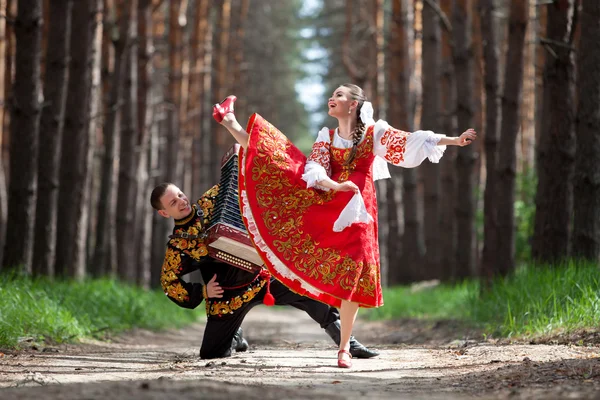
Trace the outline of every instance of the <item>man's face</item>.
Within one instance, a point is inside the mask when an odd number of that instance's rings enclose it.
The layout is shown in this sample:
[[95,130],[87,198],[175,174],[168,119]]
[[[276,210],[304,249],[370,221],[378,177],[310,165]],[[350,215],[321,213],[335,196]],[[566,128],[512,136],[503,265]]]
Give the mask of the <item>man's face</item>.
[[174,185],[169,185],[164,194],[160,199],[163,209],[158,211],[160,215],[166,218],[182,219],[188,216],[192,210],[191,205],[187,197],[179,188]]

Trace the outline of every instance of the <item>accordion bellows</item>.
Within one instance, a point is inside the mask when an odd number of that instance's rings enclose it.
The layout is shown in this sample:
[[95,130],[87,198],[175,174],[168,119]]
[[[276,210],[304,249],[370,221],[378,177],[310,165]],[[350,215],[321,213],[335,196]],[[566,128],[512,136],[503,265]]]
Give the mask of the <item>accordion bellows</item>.
[[240,145],[236,144],[229,149],[222,159],[221,168],[221,175],[219,185],[219,191],[215,203],[212,216],[207,230],[208,236],[209,256],[249,272],[254,272],[260,269],[263,264],[262,260],[255,249],[242,219],[239,202],[238,189],[238,156]]

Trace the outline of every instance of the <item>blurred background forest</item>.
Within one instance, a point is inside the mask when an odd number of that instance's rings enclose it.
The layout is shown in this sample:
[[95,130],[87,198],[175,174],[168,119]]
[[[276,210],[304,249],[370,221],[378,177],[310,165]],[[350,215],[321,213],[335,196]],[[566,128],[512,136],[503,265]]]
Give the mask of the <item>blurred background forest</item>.
[[433,279],[449,281],[510,275],[520,264],[531,261],[554,265],[573,258],[600,261],[600,1],[594,0],[85,0],[0,0],[0,145],[0,268],[16,268],[35,276],[82,278],[110,276],[145,287],[157,285],[171,223],[155,214],[148,203],[151,189],[160,182],[173,181],[193,200],[219,180],[221,155],[233,144],[230,135],[211,118],[211,106],[229,94],[237,94],[236,113],[241,123],[256,111],[288,135],[306,153],[321,126],[335,126],[326,113],[326,98],[342,83],[351,82],[364,87],[375,108],[375,116],[402,130],[426,129],[454,136],[472,126],[480,133],[475,145],[448,149],[439,165],[426,162],[417,169],[391,168],[392,179],[378,182],[383,283],[389,285]]

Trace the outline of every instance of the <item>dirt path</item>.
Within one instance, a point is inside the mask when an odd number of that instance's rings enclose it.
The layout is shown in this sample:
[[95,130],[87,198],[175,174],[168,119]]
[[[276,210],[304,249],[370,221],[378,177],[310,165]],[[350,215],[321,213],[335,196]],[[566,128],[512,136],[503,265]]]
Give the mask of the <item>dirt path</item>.
[[335,367],[335,347],[322,330],[303,313],[293,309],[268,309],[260,306],[249,314],[243,326],[251,346],[248,352],[236,354],[230,358],[208,361],[197,358],[203,325],[199,324],[177,331],[158,333],[135,331],[116,339],[111,343],[88,343],[47,348],[0,356],[0,398],[5,399],[111,399],[228,399],[242,396],[246,399],[340,399],[361,396],[384,399],[447,398],[600,398],[600,346],[540,345],[501,345],[464,339],[466,332],[454,323],[425,324],[412,321],[377,323],[359,322],[356,337],[364,343],[381,350],[381,356],[368,360],[355,360],[352,370],[342,370]]

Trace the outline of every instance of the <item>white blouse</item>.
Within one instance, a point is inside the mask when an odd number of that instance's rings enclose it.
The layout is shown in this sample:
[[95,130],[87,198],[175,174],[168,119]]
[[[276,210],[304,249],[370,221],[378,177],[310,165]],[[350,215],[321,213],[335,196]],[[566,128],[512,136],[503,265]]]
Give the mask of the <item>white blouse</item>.
[[[374,123],[374,137],[373,152],[375,156],[373,166],[373,180],[390,178],[387,163],[407,168],[413,168],[419,165],[427,158],[434,163],[438,163],[444,153],[446,146],[436,146],[445,135],[420,130],[410,133],[393,128],[386,121],[380,120]],[[331,143],[329,129],[321,128],[307,161],[302,178],[307,184],[307,188],[314,187],[327,191],[330,189],[321,186],[316,183],[331,176],[330,155],[330,147],[343,148],[352,148],[353,141],[340,137],[336,128],[333,137],[333,143]],[[374,219],[367,213],[362,196],[356,194],[349,202],[334,225],[333,230],[340,231],[353,223],[362,222],[370,222]],[[361,142],[366,138],[364,133]]]
[[[425,131],[419,130],[412,133],[406,132],[392,128],[386,121],[380,120],[374,124],[374,139],[373,152],[376,156],[373,166],[373,180],[385,179],[390,177],[387,163],[407,168],[413,168],[418,166],[427,158],[434,163],[438,163],[444,153],[446,146],[436,146],[445,135],[435,133],[431,131]],[[333,136],[333,143],[330,142],[329,128],[321,128],[305,167],[302,179],[307,182],[307,187],[317,187],[324,190],[329,190],[315,183],[331,176],[331,171],[329,155],[329,149],[331,145],[337,148],[352,148],[352,140],[345,139],[339,136],[337,127]],[[364,133],[361,142],[366,138]]]

